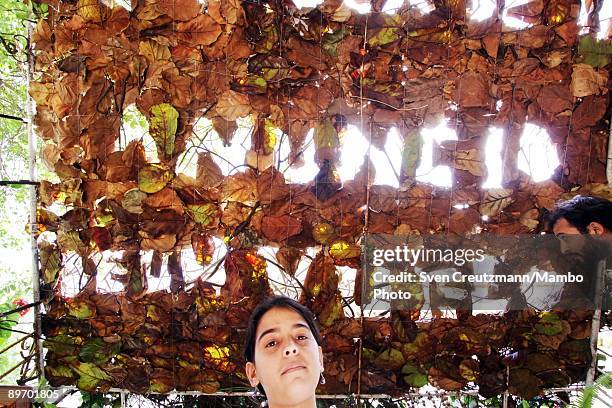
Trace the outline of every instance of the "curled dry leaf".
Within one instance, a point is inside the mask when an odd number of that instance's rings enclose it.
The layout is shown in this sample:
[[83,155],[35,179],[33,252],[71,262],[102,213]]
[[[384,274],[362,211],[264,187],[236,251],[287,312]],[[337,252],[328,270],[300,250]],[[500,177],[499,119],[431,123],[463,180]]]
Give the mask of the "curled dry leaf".
[[290,276],[294,276],[303,255],[304,255],[304,250],[292,247],[284,246],[278,250],[276,254],[276,258],[279,263],[283,268]]

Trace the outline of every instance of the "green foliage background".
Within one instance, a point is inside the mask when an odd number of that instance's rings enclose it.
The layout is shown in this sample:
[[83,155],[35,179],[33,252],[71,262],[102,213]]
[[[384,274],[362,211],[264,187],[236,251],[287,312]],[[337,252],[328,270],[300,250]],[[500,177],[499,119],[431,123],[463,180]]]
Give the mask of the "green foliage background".
[[[31,303],[31,253],[28,234],[25,229],[28,221],[28,212],[30,199],[28,186],[0,186],[0,311],[12,310],[16,307],[12,302],[16,299],[23,299],[26,303]],[[27,80],[27,21],[30,11],[25,3],[14,0],[0,0],[0,80],[0,114],[20,118],[26,118]],[[29,178],[28,161],[28,140],[26,122],[3,117],[0,120],[0,180],[20,180]],[[5,330],[8,329],[32,332],[33,314],[31,310],[24,317],[14,314],[0,320],[0,327],[5,328],[0,333],[0,349],[25,335]],[[4,353],[0,354],[0,376],[22,360],[20,347],[16,346]],[[18,369],[0,380],[1,384],[15,384],[21,373]]]

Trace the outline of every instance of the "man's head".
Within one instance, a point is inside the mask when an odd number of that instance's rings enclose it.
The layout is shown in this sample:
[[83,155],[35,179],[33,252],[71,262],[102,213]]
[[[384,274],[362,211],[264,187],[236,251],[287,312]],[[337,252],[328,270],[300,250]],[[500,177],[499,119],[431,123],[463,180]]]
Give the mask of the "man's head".
[[559,203],[549,217],[549,223],[555,235],[559,236],[565,234],[571,235],[580,234],[590,234],[597,235],[608,234],[612,232],[612,202],[601,198],[586,196],[575,196],[572,199]]
[[[549,217],[549,225],[560,241],[560,249],[562,253],[581,263],[589,259],[597,259],[599,254],[609,251],[609,235],[612,231],[612,202],[601,198],[585,196],[576,196],[569,200],[559,203]],[[604,244],[608,240],[608,245]]]

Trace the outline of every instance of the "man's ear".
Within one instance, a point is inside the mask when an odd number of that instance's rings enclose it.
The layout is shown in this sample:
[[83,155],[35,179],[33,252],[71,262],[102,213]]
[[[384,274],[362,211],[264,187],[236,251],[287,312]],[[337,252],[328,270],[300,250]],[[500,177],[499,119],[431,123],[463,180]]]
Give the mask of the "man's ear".
[[252,387],[256,387],[259,383],[259,379],[258,381],[255,365],[255,364],[251,362],[247,362],[246,364],[245,371],[248,379]]
[[603,235],[605,233],[605,229],[601,223],[592,221],[587,227],[587,230],[589,234],[599,235]]
[[321,372],[325,371],[324,370],[323,355],[322,347],[320,346],[318,346],[319,355],[319,359],[321,368]]

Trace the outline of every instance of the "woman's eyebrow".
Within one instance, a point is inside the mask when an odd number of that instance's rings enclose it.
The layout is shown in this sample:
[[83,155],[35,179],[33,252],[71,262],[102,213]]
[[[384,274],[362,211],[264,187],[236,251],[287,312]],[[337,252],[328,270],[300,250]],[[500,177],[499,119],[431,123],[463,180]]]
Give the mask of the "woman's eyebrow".
[[[268,329],[261,333],[257,341],[259,342],[265,335],[275,332],[277,332],[280,330],[276,327],[275,327]],[[294,329],[299,328],[304,328],[309,329],[309,326],[303,323],[297,323],[293,325],[293,327]]]
[[260,334],[259,339],[258,337],[258,342],[266,335],[273,332],[278,332],[279,330],[279,329],[275,327],[267,330]]

